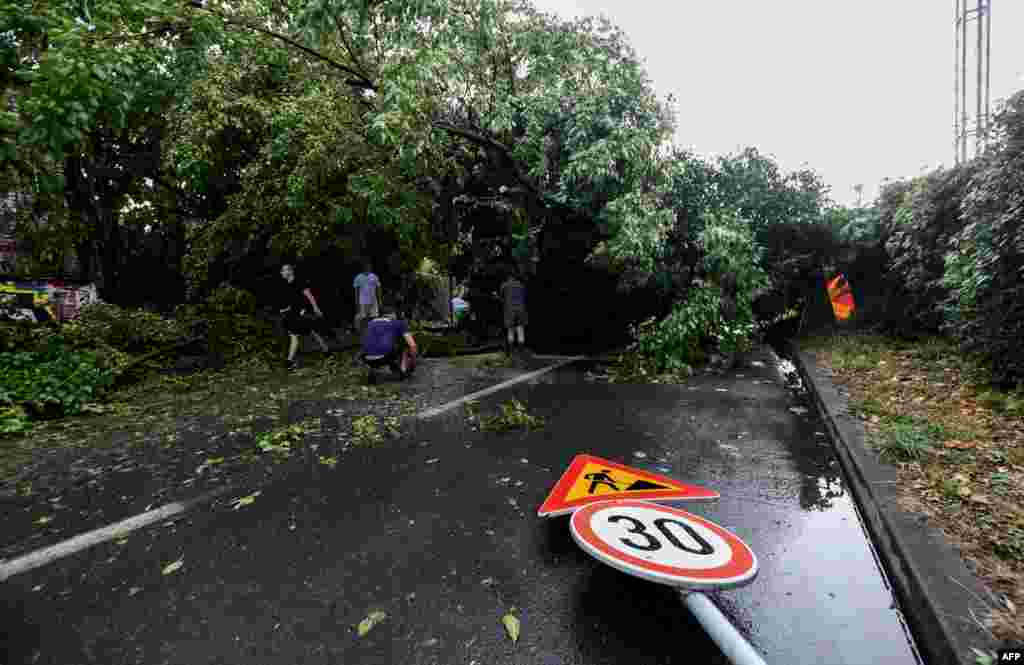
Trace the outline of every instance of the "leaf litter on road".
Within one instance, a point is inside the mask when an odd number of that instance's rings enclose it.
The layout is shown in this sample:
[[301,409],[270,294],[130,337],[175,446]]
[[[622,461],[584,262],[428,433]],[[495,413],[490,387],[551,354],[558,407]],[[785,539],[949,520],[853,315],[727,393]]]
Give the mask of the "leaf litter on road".
[[233,503],[233,510],[237,510],[245,506],[253,504],[257,497],[261,495],[261,491],[256,491],[251,494],[235,499]]
[[359,637],[364,637],[376,626],[387,618],[387,614],[382,611],[373,611],[357,625],[357,630]]
[[513,613],[508,613],[502,617],[502,622],[511,641],[516,644],[520,635],[520,621]]
[[183,567],[183,557],[165,566],[162,570],[162,574],[166,576],[171,574],[177,571]]

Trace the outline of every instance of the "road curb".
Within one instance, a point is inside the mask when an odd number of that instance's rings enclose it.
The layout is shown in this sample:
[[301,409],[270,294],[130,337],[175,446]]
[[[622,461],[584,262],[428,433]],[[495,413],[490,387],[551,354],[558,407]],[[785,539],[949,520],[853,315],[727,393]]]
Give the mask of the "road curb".
[[926,518],[902,512],[896,504],[896,469],[878,461],[877,455],[867,447],[863,424],[848,413],[848,401],[817,366],[812,356],[802,351],[793,342],[787,342],[786,349],[813,400],[835,448],[854,498],[925,662],[929,665],[976,665],[973,649],[995,650],[999,645],[972,617],[984,618],[988,607],[982,599],[992,595],[967,567],[956,549],[946,541],[938,529],[927,524]]

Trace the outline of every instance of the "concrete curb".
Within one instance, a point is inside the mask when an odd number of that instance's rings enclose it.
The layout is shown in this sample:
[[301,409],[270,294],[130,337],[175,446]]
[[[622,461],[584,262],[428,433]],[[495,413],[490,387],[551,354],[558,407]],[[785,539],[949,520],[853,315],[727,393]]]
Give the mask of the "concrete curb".
[[972,617],[983,618],[989,606],[984,600],[992,595],[968,569],[955,548],[946,541],[939,530],[928,525],[926,519],[903,512],[897,506],[896,469],[878,461],[876,454],[867,447],[864,428],[858,419],[849,414],[847,400],[817,366],[813,357],[788,342],[786,348],[817,408],[835,448],[854,498],[925,662],[929,665],[976,665],[976,656],[971,649],[995,650],[999,645]]

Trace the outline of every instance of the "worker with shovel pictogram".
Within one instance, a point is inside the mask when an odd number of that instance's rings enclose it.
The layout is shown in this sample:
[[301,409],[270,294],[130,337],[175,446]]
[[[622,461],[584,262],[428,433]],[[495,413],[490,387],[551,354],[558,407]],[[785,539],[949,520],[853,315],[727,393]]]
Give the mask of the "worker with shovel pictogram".
[[616,492],[620,491],[615,481],[609,476],[610,470],[603,468],[601,472],[585,474],[584,479],[592,481],[588,492],[591,494],[595,493],[596,488],[600,485],[606,485],[611,488],[612,491]]

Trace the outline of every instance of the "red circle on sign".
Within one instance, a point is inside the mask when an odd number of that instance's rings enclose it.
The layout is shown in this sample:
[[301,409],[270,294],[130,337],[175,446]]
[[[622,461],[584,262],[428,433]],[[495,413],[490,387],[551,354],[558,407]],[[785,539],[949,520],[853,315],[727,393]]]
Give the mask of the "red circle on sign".
[[[757,566],[756,559],[751,549],[735,535],[722,527],[699,516],[681,510],[644,501],[628,500],[609,500],[588,505],[573,514],[570,521],[572,534],[579,544],[597,558],[625,572],[657,582],[696,588],[723,588],[737,586],[750,582],[756,574]],[[731,550],[732,556],[725,564],[711,568],[684,568],[657,563],[634,556],[613,547],[595,533],[590,521],[596,513],[613,507],[632,507],[662,513],[696,523],[712,532],[724,541]]]

